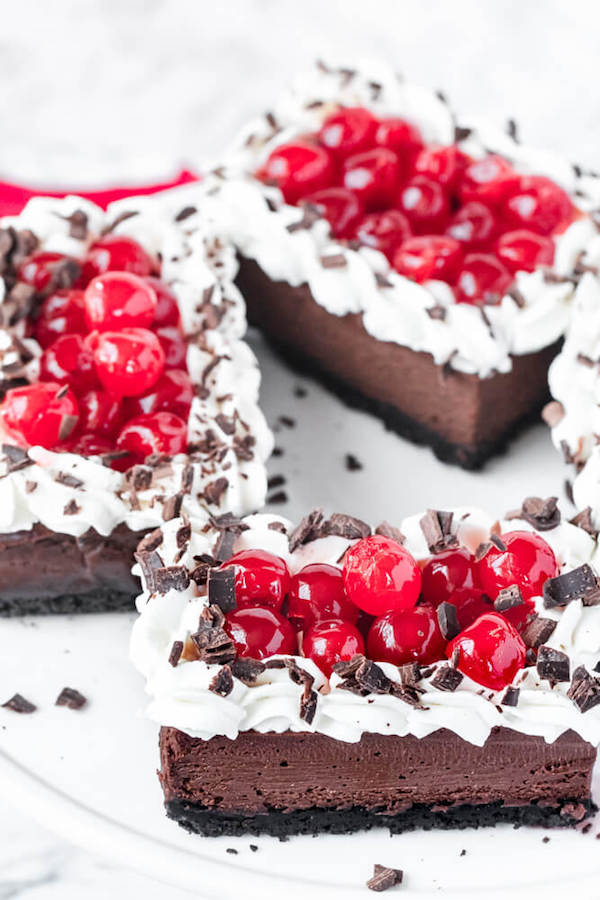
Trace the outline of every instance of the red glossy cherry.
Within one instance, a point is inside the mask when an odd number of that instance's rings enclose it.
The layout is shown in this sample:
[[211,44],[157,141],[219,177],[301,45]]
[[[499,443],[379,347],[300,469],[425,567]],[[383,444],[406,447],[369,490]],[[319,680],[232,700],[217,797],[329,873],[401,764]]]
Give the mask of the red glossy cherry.
[[289,655],[294,655],[297,650],[296,638],[290,623],[279,613],[272,609],[264,607],[249,607],[231,612],[226,615],[225,629],[233,641],[238,656],[259,659],[263,659],[276,654]]
[[460,244],[451,238],[443,236],[432,235],[410,238],[405,241],[396,251],[393,257],[393,266],[402,275],[419,283],[433,279],[437,280],[450,281],[454,279],[461,264],[463,256]]
[[496,220],[491,210],[483,204],[477,201],[471,201],[462,206],[452,217],[445,233],[465,246],[475,250],[487,247],[495,237],[498,229]]
[[34,287],[36,291],[41,292],[50,284],[54,268],[57,263],[67,259],[63,254],[45,251],[40,251],[25,259],[18,268],[18,279]]
[[390,662],[397,665],[417,661],[423,664],[427,664],[443,658],[446,644],[440,630],[435,610],[428,605],[421,605],[416,607],[389,613],[376,619],[371,626],[367,640],[367,649],[369,658],[376,661]]
[[238,608],[254,606],[264,606],[279,611],[290,585],[290,575],[287,565],[283,559],[266,551],[258,549],[249,549],[238,552],[220,567],[224,569],[233,566],[235,570],[235,595]]
[[383,147],[378,147],[349,157],[344,161],[342,178],[344,187],[354,192],[367,210],[375,210],[392,205],[396,195],[401,172],[399,160],[394,152]]
[[402,157],[411,158],[423,147],[423,140],[419,128],[402,118],[392,117],[381,120],[376,130],[375,141],[378,145],[393,151]]
[[410,179],[402,188],[398,200],[398,207],[407,217],[415,234],[432,234],[443,231],[448,221],[450,209],[448,197],[442,186],[437,182],[421,175],[417,175]]
[[152,288],[145,279],[127,272],[109,272],[92,280],[86,288],[84,296],[87,323],[90,330],[109,331],[135,327],[148,329],[154,320],[157,303],[157,297]]
[[160,279],[156,277],[149,276],[145,280],[155,293],[157,300],[154,315],[154,326],[161,326],[178,325],[180,320],[180,314],[176,296],[174,292]]
[[496,303],[500,301],[513,281],[513,276],[492,254],[474,253],[466,256],[456,282],[456,292],[458,302],[471,304],[482,303]]
[[391,259],[397,247],[411,235],[411,229],[407,218],[398,210],[390,209],[385,211],[371,213],[363,217],[356,226],[355,237],[362,244],[378,250]]
[[111,271],[128,272],[143,277],[151,275],[156,270],[156,265],[153,259],[138,242],[127,236],[109,233],[92,244],[89,249],[83,265],[83,277],[86,283],[93,278]]
[[305,140],[298,140],[291,143],[281,145],[273,150],[259,176],[268,182],[273,182],[279,187],[287,203],[295,204],[301,197],[330,186],[334,176],[334,168],[330,155],[324,148]]
[[455,145],[445,146],[438,146],[432,145],[423,148],[416,157],[414,163],[415,174],[423,175],[439,183],[449,190],[454,186],[459,174],[461,153]]
[[463,202],[476,200],[490,206],[497,206],[509,194],[517,188],[519,183],[519,177],[507,160],[497,155],[490,154],[469,164],[462,174],[460,189],[460,195]]
[[171,369],[164,371],[152,388],[146,393],[137,397],[127,398],[126,403],[126,414],[130,418],[165,410],[172,412],[184,420],[188,418],[194,394],[193,386],[188,373],[180,369]]
[[113,438],[123,423],[124,415],[121,399],[110,394],[103,390],[93,389],[79,397],[80,427],[83,433],[91,433]]
[[359,541],[349,548],[344,558],[344,582],[346,595],[353,604],[366,612],[376,615],[380,615],[389,611],[414,607],[419,595],[421,586],[421,573],[415,560],[401,545],[386,536],[372,535]]
[[54,382],[39,382],[8,390],[0,407],[0,416],[4,427],[12,439],[21,446],[41,445],[49,450],[68,438],[78,424],[78,405],[74,393],[64,385]]
[[99,379],[107,391],[120,396],[138,396],[145,393],[155,384],[164,368],[164,352],[155,334],[147,330],[131,328],[118,332],[104,332],[97,335],[94,342],[94,359]]
[[303,655],[313,660],[316,664],[328,678],[331,674],[335,663],[352,659],[356,654],[364,654],[364,640],[356,627],[348,622],[334,619],[319,621],[309,629],[303,637],[302,646]]
[[177,416],[169,412],[162,411],[156,413],[140,416],[127,422],[119,433],[116,442],[117,450],[128,451],[129,459],[118,461],[120,469],[127,462],[127,467],[136,463],[141,463],[148,456],[154,454],[163,454],[171,456],[185,452],[187,445],[187,423]]
[[501,615],[495,612],[489,612],[481,616],[447,645],[446,655],[451,659],[455,650],[459,651],[457,669],[482,686],[496,691],[501,689],[512,682],[516,675],[525,665],[526,648],[516,629]]
[[165,358],[165,368],[170,369],[186,369],[187,348],[187,344],[181,332],[177,326],[163,326],[155,329],[155,333],[163,350]]
[[109,453],[114,450],[114,446],[111,441],[107,438],[97,434],[82,434],[68,449],[72,453],[84,456],[98,456]]
[[51,346],[44,350],[40,360],[40,381],[67,383],[78,393],[86,392],[98,384],[93,355],[82,336],[78,334],[66,334],[57,338]]
[[314,563],[306,566],[292,577],[288,594],[288,618],[297,631],[306,631],[317,622],[326,619],[337,619],[356,624],[360,612],[346,597],[344,590],[344,579],[341,570],[334,566],[318,563]]
[[567,193],[550,179],[543,176],[530,175],[521,177],[518,188],[505,199],[503,206],[504,215],[514,228],[524,228],[543,235],[548,235],[556,231],[562,230],[573,220],[574,208]]
[[335,154],[343,157],[366,150],[373,146],[377,127],[377,120],[369,110],[361,107],[348,107],[343,108],[329,116],[324,122],[318,134],[320,142]]
[[494,544],[477,564],[479,582],[483,590],[494,600],[500,590],[516,584],[520,589],[525,600],[541,595],[545,580],[558,574],[558,565],[553,551],[543,538],[536,533],[525,531],[512,531],[502,535],[501,540],[506,549],[502,550]]
[[356,224],[363,213],[363,207],[357,196],[353,192],[342,187],[329,187],[303,197],[302,203],[310,205],[317,208],[322,216],[327,219],[331,227],[331,231],[334,236],[340,238],[350,237]]
[[491,599],[486,595],[484,591],[477,587],[458,587],[446,599],[456,607],[457,618],[461,630],[465,629],[481,615],[487,612],[493,611],[493,604]]
[[48,347],[60,336],[66,334],[87,334],[83,296],[83,290],[61,290],[47,297],[41,304],[35,326],[35,337],[42,348]]
[[524,229],[507,232],[500,237],[497,243],[496,252],[498,258],[512,274],[518,271],[533,272],[539,265],[549,265],[553,264],[555,247],[552,239]]
[[453,592],[460,588],[474,588],[477,584],[477,572],[474,558],[465,547],[454,549],[446,550],[436,554],[429,559],[421,571],[422,579],[421,595],[424,601],[436,607],[441,603],[449,600]]

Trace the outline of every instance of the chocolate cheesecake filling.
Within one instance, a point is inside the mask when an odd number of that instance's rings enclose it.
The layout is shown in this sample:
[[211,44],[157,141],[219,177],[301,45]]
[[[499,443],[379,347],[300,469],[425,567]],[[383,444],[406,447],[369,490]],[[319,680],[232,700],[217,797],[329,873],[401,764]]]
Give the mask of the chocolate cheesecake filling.
[[379,416],[389,428],[417,443],[430,445],[439,458],[469,469],[478,469],[491,456],[503,450],[509,440],[523,425],[537,417],[548,397],[547,370],[560,345],[556,343],[537,352],[512,357],[512,370],[485,378],[436,365],[431,354],[374,338],[365,330],[360,314],[334,316],[316,302],[307,285],[295,287],[286,282],[272,281],[255,261],[242,258],[237,282],[245,299],[250,323],[258,326],[281,352],[285,360],[319,378],[347,403]]
[[358,743],[342,742],[318,733],[240,733],[234,742],[221,736],[205,741],[164,726],[160,732],[161,778],[168,814],[188,830],[205,834],[267,833],[277,835],[326,831],[344,833],[382,824],[397,832],[418,827],[461,827],[509,821],[531,824],[566,825],[582,820],[591,810],[590,785],[596,750],[570,730],[549,744],[542,738],[495,726],[483,747],[478,747],[443,728],[424,738],[365,733]]
[[32,614],[107,611],[132,608],[134,598],[140,589],[140,582],[131,572],[135,549],[145,532],[131,531],[124,523],[118,526],[106,537],[91,529],[79,538],[52,531],[37,522],[31,529],[0,535],[0,616]]

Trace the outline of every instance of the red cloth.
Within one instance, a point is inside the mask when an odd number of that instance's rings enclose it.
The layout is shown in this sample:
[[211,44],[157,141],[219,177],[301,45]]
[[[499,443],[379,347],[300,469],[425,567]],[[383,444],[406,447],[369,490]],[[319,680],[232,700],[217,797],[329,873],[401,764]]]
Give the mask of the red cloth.
[[116,187],[94,190],[81,190],[73,187],[67,190],[47,190],[43,188],[34,188],[0,181],[0,216],[17,215],[32,197],[39,196],[63,197],[69,194],[75,194],[88,199],[105,209],[112,202],[130,196],[148,195],[199,180],[199,176],[188,170],[181,170],[173,180],[149,185],[126,187]]

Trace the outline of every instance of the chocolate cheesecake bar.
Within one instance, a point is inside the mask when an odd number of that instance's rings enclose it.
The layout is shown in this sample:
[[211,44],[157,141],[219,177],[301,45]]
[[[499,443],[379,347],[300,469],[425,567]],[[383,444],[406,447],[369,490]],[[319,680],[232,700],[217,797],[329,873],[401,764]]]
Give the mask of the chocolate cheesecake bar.
[[163,522],[183,515],[192,523],[197,515],[249,512],[263,504],[267,486],[264,464],[272,439],[257,404],[260,375],[255,358],[243,339],[246,321],[242,299],[232,282],[237,265],[232,250],[221,241],[202,188],[196,186],[153,197],[129,198],[104,210],[83,198],[34,198],[18,217],[1,220],[0,233],[0,615],[128,609],[141,585],[131,573],[134,551],[142,536]]
[[467,468],[478,468],[526,422],[537,417],[547,396],[547,370],[565,332],[573,289],[586,265],[586,252],[597,239],[597,229],[589,212],[600,200],[599,179],[552,155],[519,144],[514,127],[507,132],[457,121],[445,98],[405,82],[385,66],[337,69],[321,64],[298,81],[268,115],[249,124],[215,176],[227,231],[242,257],[238,283],[248,305],[250,321],[261,327],[287,360],[323,380],[346,401],[381,416],[388,427],[417,442],[430,444],[439,457]]
[[529,499],[501,520],[467,507],[448,512],[431,510],[404,520],[398,529],[384,522],[374,530],[355,517],[314,511],[295,527],[280,517],[260,514],[191,530],[186,543],[176,544],[177,521],[166,523],[136,555],[144,584],[131,641],[131,659],[146,679],[149,718],[160,725],[160,773],[167,814],[188,830],[207,835],[252,834],[344,833],[383,824],[393,832],[414,828],[479,826],[500,823],[574,825],[595,809],[589,789],[600,736],[600,683],[594,669],[600,650],[600,583],[592,566],[598,552],[596,540],[579,526],[563,521],[555,500]]

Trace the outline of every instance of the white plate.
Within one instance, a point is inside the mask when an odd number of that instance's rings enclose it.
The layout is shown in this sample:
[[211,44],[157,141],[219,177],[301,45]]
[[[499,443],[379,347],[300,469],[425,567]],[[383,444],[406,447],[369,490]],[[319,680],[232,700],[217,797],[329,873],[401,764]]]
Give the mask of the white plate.
[[[0,789],[2,796],[79,845],[175,885],[193,890],[197,897],[228,898],[238,894],[262,900],[284,893],[288,898],[365,898],[365,884],[375,862],[405,869],[401,896],[464,898],[475,897],[548,898],[576,888],[579,898],[597,900],[600,857],[595,825],[589,833],[502,828],[477,831],[421,832],[390,837],[385,829],[352,836],[298,837],[282,843],[270,838],[206,839],[188,835],[164,817],[157,778],[157,737],[155,727],[136,715],[145,703],[141,682],[127,661],[127,644],[133,614],[0,620],[0,703],[17,691],[38,704],[38,712],[27,717],[0,708]],[[314,505],[355,513],[369,520],[397,522],[405,515],[427,507],[473,502],[501,513],[519,505],[524,494],[558,494],[566,472],[541,425],[512,446],[512,455],[496,461],[482,474],[471,474],[439,464],[428,450],[415,447],[386,432],[375,419],[349,411],[313,383],[287,372],[254,337],[264,371],[263,405],[273,425],[281,414],[294,417],[297,427],[278,427],[277,442],[286,452],[271,462],[271,473],[286,474],[290,503],[277,509],[295,518]],[[80,711],[54,707],[54,699],[66,684],[89,696],[89,706]],[[343,458],[350,451],[364,463],[361,472],[347,472]],[[301,383],[309,389],[306,398],[295,397],[293,387]]]

